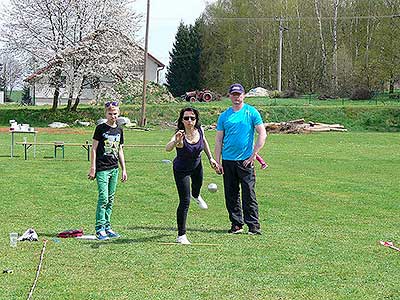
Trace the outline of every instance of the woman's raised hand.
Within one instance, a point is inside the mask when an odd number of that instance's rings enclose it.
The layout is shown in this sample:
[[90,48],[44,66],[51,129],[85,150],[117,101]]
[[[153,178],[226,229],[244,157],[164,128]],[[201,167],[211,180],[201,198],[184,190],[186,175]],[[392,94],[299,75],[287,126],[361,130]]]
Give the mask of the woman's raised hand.
[[180,130],[176,132],[175,137],[175,143],[176,147],[180,148],[183,147],[183,139],[185,135],[185,131],[184,130]]

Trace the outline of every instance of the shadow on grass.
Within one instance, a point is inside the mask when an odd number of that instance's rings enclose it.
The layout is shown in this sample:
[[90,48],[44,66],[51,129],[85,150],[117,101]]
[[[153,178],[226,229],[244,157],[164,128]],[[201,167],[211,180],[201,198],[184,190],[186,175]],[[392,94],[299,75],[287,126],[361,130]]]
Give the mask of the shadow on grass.
[[[125,227],[125,229],[130,230],[154,230],[167,231],[171,231],[176,232],[178,228],[174,227],[167,227],[157,226],[153,226],[149,225],[151,226],[139,226]],[[189,227],[188,226],[187,231],[198,232],[213,233],[222,234],[226,234],[227,232],[227,230],[217,229],[207,229],[193,228]]]
[[43,238],[44,237],[49,239],[52,238],[59,238],[56,236],[60,233],[58,232],[37,232],[37,236],[38,234],[39,238]]
[[[150,225],[148,226],[121,226],[125,229],[131,231],[143,230],[146,231],[165,231],[177,233],[177,227],[170,227],[156,226]],[[222,229],[208,229],[194,228],[188,227],[186,231],[197,232],[211,233],[222,234],[226,234],[228,230]],[[128,239],[123,237],[117,240],[112,240],[112,242],[121,243],[136,243],[145,242],[149,239],[153,239],[151,237],[147,238],[139,239]],[[39,237],[52,238],[57,238],[57,234],[60,232],[37,232]],[[160,236],[167,236],[164,234]],[[105,241],[108,242],[110,241]]]
[[[136,238],[132,239],[123,237],[114,239],[110,239],[106,241],[90,240],[79,240],[82,244],[86,245],[90,245],[94,249],[101,247],[99,246],[115,245],[134,244],[152,242],[163,242],[163,237],[168,237],[171,235],[165,234],[155,235],[146,237]],[[58,232],[38,232],[39,239],[43,237],[56,242],[60,242],[65,239],[57,237]],[[73,238],[66,238],[69,239],[75,239]]]
[[134,239],[124,238],[112,239],[105,241],[99,241],[95,240],[91,241],[86,241],[82,244],[90,245],[92,249],[96,249],[104,246],[121,244],[122,245],[127,244],[144,243],[158,241],[166,236],[168,236],[164,234],[160,235],[156,235],[147,237],[145,237]]

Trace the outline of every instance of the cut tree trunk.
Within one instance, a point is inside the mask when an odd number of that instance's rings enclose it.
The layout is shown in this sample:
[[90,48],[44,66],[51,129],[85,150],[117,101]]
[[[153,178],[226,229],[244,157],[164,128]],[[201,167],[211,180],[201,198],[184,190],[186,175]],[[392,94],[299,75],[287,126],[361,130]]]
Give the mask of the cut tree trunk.
[[346,132],[347,130],[342,125],[338,124],[329,124],[313,122],[307,122],[303,119],[294,120],[285,122],[275,123],[264,123],[267,132],[272,133],[301,133],[324,132],[335,131],[340,132]]

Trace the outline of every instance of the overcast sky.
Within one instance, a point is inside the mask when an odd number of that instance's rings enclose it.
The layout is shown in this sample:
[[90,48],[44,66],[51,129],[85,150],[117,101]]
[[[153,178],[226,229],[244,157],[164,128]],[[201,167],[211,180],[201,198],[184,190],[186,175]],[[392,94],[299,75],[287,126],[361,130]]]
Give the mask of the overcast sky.
[[[216,0],[150,0],[150,14],[149,37],[149,52],[166,65],[169,61],[169,53],[172,48],[177,28],[181,20],[186,24],[193,24],[194,22],[204,10],[207,3],[213,2]],[[133,5],[136,11],[143,14],[145,20],[147,4],[147,0],[136,0]],[[9,4],[9,0],[0,0],[0,9]],[[144,42],[145,22],[144,20],[141,34]]]

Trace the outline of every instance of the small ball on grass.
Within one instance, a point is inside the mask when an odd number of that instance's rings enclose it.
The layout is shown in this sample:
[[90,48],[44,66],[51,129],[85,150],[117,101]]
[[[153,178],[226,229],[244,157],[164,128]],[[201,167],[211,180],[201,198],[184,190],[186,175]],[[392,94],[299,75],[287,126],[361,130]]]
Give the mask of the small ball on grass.
[[208,190],[213,193],[217,192],[218,188],[216,184],[214,183],[210,183],[208,186]]

